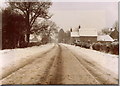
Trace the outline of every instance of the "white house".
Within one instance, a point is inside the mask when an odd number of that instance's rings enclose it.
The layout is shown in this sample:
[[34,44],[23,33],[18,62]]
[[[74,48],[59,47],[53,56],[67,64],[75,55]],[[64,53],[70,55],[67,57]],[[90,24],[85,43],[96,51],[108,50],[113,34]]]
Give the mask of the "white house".
[[88,41],[92,42],[96,42],[97,40],[97,30],[94,28],[77,28],[71,31],[71,37],[72,41],[74,41],[78,40],[82,42],[88,42]]

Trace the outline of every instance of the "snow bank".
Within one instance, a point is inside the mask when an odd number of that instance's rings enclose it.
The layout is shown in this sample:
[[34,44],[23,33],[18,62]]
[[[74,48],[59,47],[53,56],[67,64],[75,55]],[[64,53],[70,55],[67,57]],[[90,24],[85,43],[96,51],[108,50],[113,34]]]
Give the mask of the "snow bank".
[[5,67],[10,65],[14,63],[14,64],[18,61],[25,58],[30,58],[31,55],[36,55],[34,54],[42,53],[50,49],[55,45],[53,44],[48,44],[46,45],[36,46],[25,48],[10,49],[4,50],[0,50],[0,68],[5,68]]
[[81,53],[87,56],[84,58],[90,59],[94,61],[102,66],[107,69],[108,69],[116,74],[118,74],[118,55],[114,55],[101,52],[89,49],[87,49],[76,46],[64,44],[61,44],[67,47],[74,52],[76,52],[79,56]]

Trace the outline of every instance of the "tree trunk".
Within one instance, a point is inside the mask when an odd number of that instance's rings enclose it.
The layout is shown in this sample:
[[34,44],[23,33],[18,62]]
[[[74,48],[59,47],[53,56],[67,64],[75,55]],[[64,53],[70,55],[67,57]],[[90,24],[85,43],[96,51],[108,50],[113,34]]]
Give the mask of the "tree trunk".
[[26,37],[27,41],[27,44],[29,44],[30,39],[29,41],[30,35],[30,34],[29,32],[26,36],[28,37]]
[[31,28],[30,28],[29,15],[29,11],[27,11],[27,22],[26,20],[27,26],[27,32],[26,36],[27,46],[29,43],[30,31]]
[[25,36],[26,35],[22,35],[20,36],[19,47],[26,47]]

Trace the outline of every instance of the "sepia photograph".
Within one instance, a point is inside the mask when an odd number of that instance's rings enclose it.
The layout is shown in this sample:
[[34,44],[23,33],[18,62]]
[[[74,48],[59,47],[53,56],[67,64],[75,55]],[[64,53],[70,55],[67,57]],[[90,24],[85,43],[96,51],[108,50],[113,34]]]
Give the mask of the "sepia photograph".
[[11,0],[4,0],[0,2],[0,85],[103,85],[112,85],[119,86],[119,74],[118,70],[119,56],[119,21],[118,17],[119,11],[119,1],[93,0],[88,1],[80,0],[72,0],[68,1],[60,0],[62,1],[54,0]]

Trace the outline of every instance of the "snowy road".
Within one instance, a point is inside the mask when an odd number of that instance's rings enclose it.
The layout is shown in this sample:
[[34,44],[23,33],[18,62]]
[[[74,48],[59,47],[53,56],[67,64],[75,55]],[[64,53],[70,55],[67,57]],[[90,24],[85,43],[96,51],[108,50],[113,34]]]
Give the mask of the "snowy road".
[[74,47],[74,50],[67,45],[63,44],[53,44],[55,45],[51,47],[43,52],[42,54],[38,52],[38,54],[22,62],[22,64],[18,63],[17,63],[12,67],[6,66],[5,70],[2,70],[5,72],[2,72],[1,84],[118,84],[118,79],[117,74],[110,70],[100,64],[99,64],[85,55],[80,52],[79,53],[79,54],[75,51],[76,47]]

